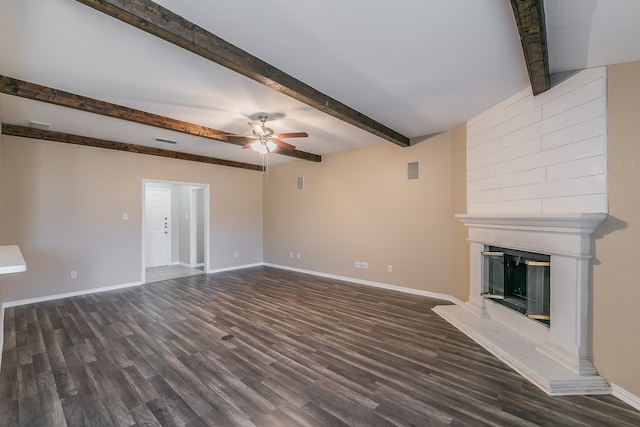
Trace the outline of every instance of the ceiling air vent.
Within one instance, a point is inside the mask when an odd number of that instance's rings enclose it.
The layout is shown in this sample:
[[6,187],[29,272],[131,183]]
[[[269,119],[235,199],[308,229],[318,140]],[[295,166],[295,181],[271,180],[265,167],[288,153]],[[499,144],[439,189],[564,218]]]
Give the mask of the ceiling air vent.
[[29,123],[29,127],[42,130],[48,130],[50,126],[50,124],[30,120],[28,123]]
[[167,139],[159,137],[156,137],[155,140],[159,142],[162,142],[170,144],[178,144],[176,143],[178,142]]

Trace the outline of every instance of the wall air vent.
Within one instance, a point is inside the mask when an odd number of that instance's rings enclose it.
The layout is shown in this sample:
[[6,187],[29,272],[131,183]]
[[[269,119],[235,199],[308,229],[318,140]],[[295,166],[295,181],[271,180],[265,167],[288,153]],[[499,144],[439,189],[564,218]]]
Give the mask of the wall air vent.
[[410,162],[412,163],[408,163],[407,172],[408,172],[407,177],[408,180],[412,180],[419,179],[419,162]]

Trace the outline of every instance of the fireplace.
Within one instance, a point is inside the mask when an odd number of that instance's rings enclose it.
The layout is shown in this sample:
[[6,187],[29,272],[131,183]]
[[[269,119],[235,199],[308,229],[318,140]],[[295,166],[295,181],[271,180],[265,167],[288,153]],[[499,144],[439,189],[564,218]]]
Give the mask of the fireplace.
[[474,214],[456,215],[468,228],[468,239],[470,246],[470,293],[467,302],[457,305],[439,306],[433,309],[440,315],[550,395],[593,394],[610,394],[610,387],[598,374],[591,361],[591,326],[589,296],[589,261],[591,257],[591,235],[606,215],[598,213],[578,213],[574,214]]

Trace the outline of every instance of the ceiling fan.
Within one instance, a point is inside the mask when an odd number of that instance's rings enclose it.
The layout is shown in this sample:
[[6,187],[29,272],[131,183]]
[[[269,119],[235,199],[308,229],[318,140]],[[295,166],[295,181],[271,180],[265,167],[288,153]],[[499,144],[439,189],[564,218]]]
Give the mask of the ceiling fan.
[[289,150],[294,150],[295,146],[281,140],[283,139],[292,138],[308,137],[307,132],[297,132],[276,134],[273,129],[266,127],[266,122],[268,119],[268,115],[264,114],[260,114],[258,117],[259,122],[250,122],[248,123],[252,130],[252,135],[241,137],[251,139],[254,141],[250,141],[243,147],[250,148],[262,154],[267,154],[278,148]]

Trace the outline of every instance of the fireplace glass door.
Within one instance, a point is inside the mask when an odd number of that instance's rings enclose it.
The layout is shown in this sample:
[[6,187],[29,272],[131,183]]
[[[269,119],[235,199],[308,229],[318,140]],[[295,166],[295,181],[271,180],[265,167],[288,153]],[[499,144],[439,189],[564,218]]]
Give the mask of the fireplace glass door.
[[504,299],[504,253],[497,251],[483,251],[483,271],[482,294],[485,298],[498,299]]
[[527,269],[527,317],[538,320],[550,320],[550,262],[532,261],[526,261]]
[[482,296],[521,313],[534,320],[550,325],[550,256],[541,254],[527,252],[506,248],[502,248],[489,246],[483,253]]

